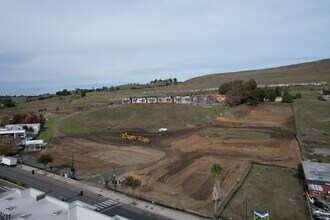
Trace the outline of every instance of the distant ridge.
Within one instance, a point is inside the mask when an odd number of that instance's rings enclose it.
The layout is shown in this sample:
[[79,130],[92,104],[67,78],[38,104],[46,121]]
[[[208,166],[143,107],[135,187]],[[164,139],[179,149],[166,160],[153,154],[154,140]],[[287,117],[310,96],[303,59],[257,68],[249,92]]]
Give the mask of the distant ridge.
[[219,86],[220,84],[237,79],[246,80],[251,79],[255,79],[258,84],[268,85],[269,84],[292,83],[317,82],[322,81],[326,81],[329,85],[330,81],[330,59],[325,59],[323,60],[303,63],[285,66],[266,69],[255,70],[241,71],[237,72],[223,73],[211,74],[193,78],[186,81],[177,87],[181,89],[200,89],[215,88]]

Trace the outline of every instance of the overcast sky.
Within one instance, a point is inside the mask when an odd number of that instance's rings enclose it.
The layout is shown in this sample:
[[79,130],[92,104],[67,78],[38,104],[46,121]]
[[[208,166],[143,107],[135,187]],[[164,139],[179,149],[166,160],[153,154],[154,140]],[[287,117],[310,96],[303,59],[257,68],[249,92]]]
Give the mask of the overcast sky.
[[86,88],[125,84],[131,82],[146,83],[154,79],[177,78],[181,81],[197,76],[212,73],[270,67],[315,60],[330,58],[330,0],[251,0],[247,1],[223,0],[116,0],[54,0],[0,0],[0,95],[38,94],[57,91],[66,88]]

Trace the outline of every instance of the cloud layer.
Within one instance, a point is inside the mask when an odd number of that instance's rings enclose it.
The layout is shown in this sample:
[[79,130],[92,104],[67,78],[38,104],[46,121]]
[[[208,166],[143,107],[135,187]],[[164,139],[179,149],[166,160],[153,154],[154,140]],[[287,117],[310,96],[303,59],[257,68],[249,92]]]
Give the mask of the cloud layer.
[[182,81],[192,77],[209,73],[268,67],[306,61],[329,58],[330,52],[330,4],[329,0],[309,1],[305,0],[281,1],[248,1],[187,0],[177,1],[166,0],[162,1],[142,0],[113,1],[105,0],[88,1],[80,0],[67,1],[63,0],[52,1],[34,0],[30,1],[0,0],[0,95],[9,94],[37,94],[56,91],[65,88],[85,87],[83,85],[116,85],[132,82],[148,82],[156,78],[175,77]]

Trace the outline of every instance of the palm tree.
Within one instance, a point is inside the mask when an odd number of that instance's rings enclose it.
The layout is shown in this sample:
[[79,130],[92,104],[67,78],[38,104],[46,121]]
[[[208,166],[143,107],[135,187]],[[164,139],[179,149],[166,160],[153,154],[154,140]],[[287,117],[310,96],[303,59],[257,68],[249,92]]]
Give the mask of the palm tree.
[[218,202],[220,198],[220,180],[222,175],[223,169],[223,168],[220,164],[216,163],[214,163],[211,168],[211,175],[214,180],[213,193],[213,199],[215,204],[214,209],[214,217],[216,220],[217,214]]

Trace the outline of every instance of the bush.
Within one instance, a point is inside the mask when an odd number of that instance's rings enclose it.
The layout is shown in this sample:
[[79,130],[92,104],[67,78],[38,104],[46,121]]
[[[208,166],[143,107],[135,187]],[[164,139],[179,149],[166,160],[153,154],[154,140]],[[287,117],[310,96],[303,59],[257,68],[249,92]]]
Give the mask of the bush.
[[301,99],[302,98],[302,94],[299,92],[295,94],[297,95],[295,96],[297,99]]
[[282,103],[293,103],[293,98],[289,95],[284,95],[282,101]]
[[322,96],[318,96],[318,99],[321,101],[326,101],[326,99]]

